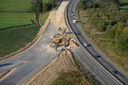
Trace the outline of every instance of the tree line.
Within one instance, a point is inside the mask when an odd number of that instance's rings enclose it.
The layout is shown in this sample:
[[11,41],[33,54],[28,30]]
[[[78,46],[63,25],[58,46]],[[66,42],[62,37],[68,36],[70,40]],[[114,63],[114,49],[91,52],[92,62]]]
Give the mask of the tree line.
[[32,0],[30,1],[31,7],[30,13],[31,11],[31,13],[35,13],[35,20],[33,22],[38,25],[39,25],[39,15],[42,13],[44,13],[56,7],[59,1],[62,1],[60,0],[49,0],[48,2],[44,3],[43,4],[42,0]]
[[128,49],[128,10],[119,10],[120,5],[120,1],[118,0],[81,0],[79,4],[78,5],[78,10],[86,10],[86,14],[88,18],[88,21],[94,26],[96,30],[101,32],[105,32],[105,37],[107,38],[114,39],[116,41],[115,46],[119,51],[121,55],[127,55]]

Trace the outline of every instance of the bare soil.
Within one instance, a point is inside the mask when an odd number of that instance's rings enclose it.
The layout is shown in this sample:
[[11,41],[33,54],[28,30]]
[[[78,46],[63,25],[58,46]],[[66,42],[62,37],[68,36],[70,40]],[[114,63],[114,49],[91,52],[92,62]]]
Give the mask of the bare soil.
[[71,51],[63,51],[58,58],[57,58],[50,63],[52,64],[50,64],[43,69],[38,73],[36,75],[35,74],[33,78],[27,81],[28,82],[23,85],[49,85],[58,77],[58,73],[63,71],[66,72],[70,70],[75,70],[73,71],[78,70],[76,66],[75,68],[75,63],[70,52]]

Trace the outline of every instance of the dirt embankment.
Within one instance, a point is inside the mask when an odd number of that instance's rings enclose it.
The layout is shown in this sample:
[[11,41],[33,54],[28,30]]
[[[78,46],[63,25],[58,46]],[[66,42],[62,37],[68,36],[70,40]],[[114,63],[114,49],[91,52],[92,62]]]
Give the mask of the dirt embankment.
[[35,75],[34,76],[33,78],[27,81],[24,85],[49,85],[58,77],[58,73],[64,71],[68,72],[66,71],[71,70],[77,70],[76,66],[75,68],[75,63],[70,52],[71,51],[63,51],[58,58],[57,58],[51,62],[52,63],[47,66],[42,70]]

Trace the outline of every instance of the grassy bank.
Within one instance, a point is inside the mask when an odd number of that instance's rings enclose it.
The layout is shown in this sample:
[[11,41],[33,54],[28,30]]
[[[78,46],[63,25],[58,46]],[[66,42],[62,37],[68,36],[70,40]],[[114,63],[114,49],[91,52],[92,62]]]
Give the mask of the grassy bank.
[[2,57],[8,54],[18,50],[23,47],[28,43],[30,42],[35,38],[38,31],[40,27],[39,26],[31,25],[33,26],[29,26],[14,28],[5,30],[1,30],[0,33],[0,57]]
[[88,81],[80,71],[67,71],[69,72],[65,72],[59,73],[59,77],[54,80],[52,84],[53,85],[92,85],[92,83]]

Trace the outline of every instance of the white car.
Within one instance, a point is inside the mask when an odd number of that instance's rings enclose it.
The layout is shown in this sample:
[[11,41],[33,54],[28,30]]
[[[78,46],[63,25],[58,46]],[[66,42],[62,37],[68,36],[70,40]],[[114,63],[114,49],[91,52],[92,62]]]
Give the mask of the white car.
[[89,45],[86,43],[84,43],[84,46],[87,47]]
[[73,23],[77,23],[77,20],[73,20]]

